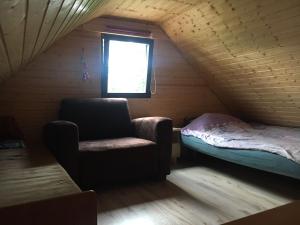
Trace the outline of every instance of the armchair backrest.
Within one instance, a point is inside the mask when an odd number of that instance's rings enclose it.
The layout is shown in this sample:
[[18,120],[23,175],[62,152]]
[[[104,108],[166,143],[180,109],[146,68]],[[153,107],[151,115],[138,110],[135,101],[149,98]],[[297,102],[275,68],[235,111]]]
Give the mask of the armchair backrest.
[[91,98],[89,99],[64,99],[61,103],[59,114],[59,120],[65,120],[70,121],[76,123],[79,129],[79,140],[92,140],[110,138],[116,138],[121,137],[132,136],[132,126],[128,108],[127,99],[97,98]]

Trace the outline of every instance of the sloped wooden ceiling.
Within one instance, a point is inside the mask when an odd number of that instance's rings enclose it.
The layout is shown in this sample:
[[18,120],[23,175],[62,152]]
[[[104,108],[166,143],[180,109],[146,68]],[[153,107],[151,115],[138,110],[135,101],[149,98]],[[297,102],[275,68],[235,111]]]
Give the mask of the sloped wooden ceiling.
[[101,0],[1,0],[0,3],[0,81],[11,74],[15,72],[23,65],[33,59],[33,57],[42,52],[51,45],[59,38],[66,34],[93,15],[90,15],[98,8],[105,4],[105,1]]
[[154,22],[160,22],[177,15],[195,6],[198,1],[196,0],[185,1],[181,0],[161,0],[159,1],[151,0],[72,0],[0,0],[0,81],[17,71],[21,66],[25,65],[37,55],[42,52],[54,43],[58,39],[68,33],[79,25],[97,16],[108,15],[147,20]]
[[205,1],[178,16],[161,24],[164,29],[193,65],[197,66],[221,100],[234,111],[253,119],[273,124],[300,126],[300,0],[281,1],[273,0],[223,0],[221,1]]
[[0,7],[0,79],[4,79],[51,45],[56,40],[64,35],[80,24],[94,17],[111,15],[121,17],[147,20],[158,23],[176,44],[188,61],[197,68],[222,100],[233,110],[254,119],[276,124],[300,126],[300,38],[300,0],[294,0],[281,1],[275,0],[219,0],[215,1],[199,0],[1,0]]

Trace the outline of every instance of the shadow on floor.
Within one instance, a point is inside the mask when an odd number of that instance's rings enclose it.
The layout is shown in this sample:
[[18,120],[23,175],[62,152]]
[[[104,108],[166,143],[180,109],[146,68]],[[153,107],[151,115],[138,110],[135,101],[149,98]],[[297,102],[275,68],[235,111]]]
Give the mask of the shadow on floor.
[[186,197],[190,195],[174,184],[167,180],[160,182],[143,181],[136,183],[129,184],[125,184],[118,186],[112,186],[111,188],[99,189],[97,190],[99,206],[101,212],[109,211],[141,204],[158,201],[171,198],[175,198]]
[[232,163],[206,155],[199,153],[198,152],[193,160],[181,160],[174,168],[174,170],[178,169],[187,168],[198,166],[209,168],[225,174],[234,178],[242,181],[245,183],[251,184],[264,189],[269,192],[277,194],[287,198],[296,199],[300,199],[300,180],[281,175],[275,174],[268,172],[244,166],[239,165]]
[[[109,186],[96,190],[98,195],[99,210],[102,212],[110,211],[147,203],[156,202],[167,199],[188,199],[202,205],[205,207],[212,207],[205,202],[197,198],[175,184],[168,180],[163,182],[145,181]],[[242,166],[237,165],[210,157],[204,156],[194,161],[182,161],[175,165],[172,171],[182,170],[195,167],[208,169],[214,171],[219,174],[238,180],[246,184],[252,185],[258,188],[285,198],[292,199],[300,199],[300,182],[294,179]],[[176,183],[181,182],[177,180]]]

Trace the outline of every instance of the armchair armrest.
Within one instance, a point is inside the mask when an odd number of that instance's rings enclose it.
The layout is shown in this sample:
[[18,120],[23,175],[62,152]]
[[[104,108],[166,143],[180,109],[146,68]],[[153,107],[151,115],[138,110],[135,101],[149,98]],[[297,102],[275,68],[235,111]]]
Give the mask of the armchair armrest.
[[172,120],[168,118],[164,117],[145,117],[143,118],[133,119],[132,121],[135,133],[136,136],[140,138],[150,140],[154,142],[158,145],[159,149],[159,168],[160,172],[159,176],[164,177],[165,175],[170,173],[170,165],[172,146]]
[[75,123],[67,121],[53,121],[47,124],[44,128],[44,137],[46,146],[48,147],[53,154],[57,160],[65,169],[76,183],[78,180],[78,160],[79,138],[78,127]]
[[141,118],[133,119],[132,121],[134,128],[134,132],[137,137],[155,142],[158,144],[168,141],[168,137],[171,136],[172,138],[172,120],[168,118],[164,117],[145,117]]

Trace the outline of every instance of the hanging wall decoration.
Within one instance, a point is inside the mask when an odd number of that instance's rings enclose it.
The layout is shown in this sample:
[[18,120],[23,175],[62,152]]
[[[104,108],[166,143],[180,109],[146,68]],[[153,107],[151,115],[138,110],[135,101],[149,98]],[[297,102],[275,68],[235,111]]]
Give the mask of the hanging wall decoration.
[[82,73],[81,77],[82,75],[82,80],[85,81],[89,79],[90,77],[88,71],[88,69],[86,61],[84,52],[84,48],[82,48],[81,59]]

